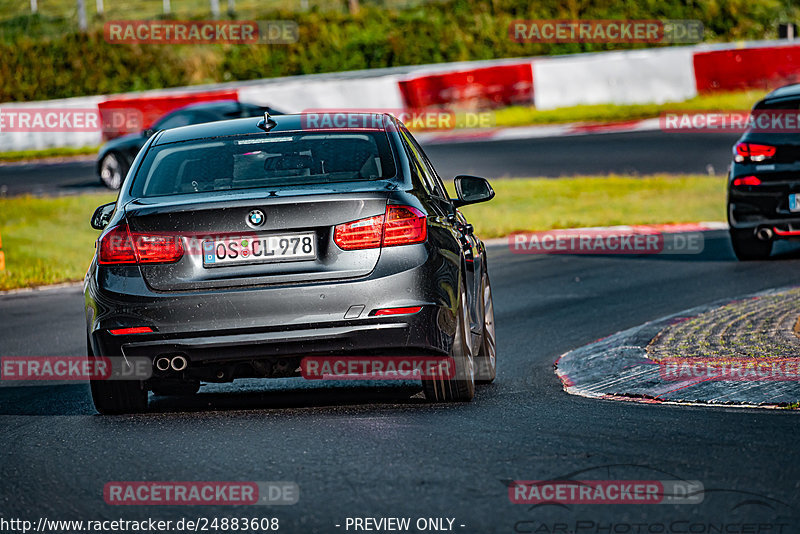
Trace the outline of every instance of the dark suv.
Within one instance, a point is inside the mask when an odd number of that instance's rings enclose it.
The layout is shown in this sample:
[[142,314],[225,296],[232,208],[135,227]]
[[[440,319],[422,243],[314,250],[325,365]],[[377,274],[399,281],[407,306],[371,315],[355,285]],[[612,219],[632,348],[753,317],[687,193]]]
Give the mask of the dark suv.
[[800,84],[793,84],[774,90],[754,105],[750,118],[750,126],[733,148],[734,159],[729,173],[728,194],[728,218],[733,249],[739,260],[756,260],[769,258],[774,240],[800,237],[800,119]]

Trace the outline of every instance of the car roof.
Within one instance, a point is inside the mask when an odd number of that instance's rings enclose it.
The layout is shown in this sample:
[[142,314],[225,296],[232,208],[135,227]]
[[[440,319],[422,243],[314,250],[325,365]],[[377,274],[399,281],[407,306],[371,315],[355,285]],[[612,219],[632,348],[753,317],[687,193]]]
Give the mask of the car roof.
[[238,109],[240,104],[237,100],[221,100],[198,102],[193,103],[174,109],[163,115],[164,117],[173,113],[182,111],[198,109],[214,111],[221,111],[234,110]]
[[[344,132],[358,130],[385,131],[387,126],[394,123],[395,119],[391,115],[377,113],[321,112],[286,115],[275,115],[271,118],[276,122],[276,126],[269,131],[270,134],[283,131],[340,131]],[[162,131],[154,141],[152,145],[158,145],[214,137],[224,137],[241,135],[266,134],[258,125],[264,117],[245,118],[217,121],[213,122],[179,127]],[[315,126],[310,128],[311,120]]]
[[794,83],[796,84],[791,84],[775,89],[765,96],[762,100],[765,101],[776,99],[780,99],[790,97],[800,97],[800,83]]

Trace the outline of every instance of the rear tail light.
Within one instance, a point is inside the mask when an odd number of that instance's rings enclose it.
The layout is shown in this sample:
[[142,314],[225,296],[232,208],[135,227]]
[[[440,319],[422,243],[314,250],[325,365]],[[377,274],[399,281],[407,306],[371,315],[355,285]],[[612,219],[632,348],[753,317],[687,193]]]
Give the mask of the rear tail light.
[[101,264],[136,264],[136,257],[131,237],[129,233],[127,225],[123,224],[115,227],[101,237],[98,243],[98,262]]
[[335,226],[334,231],[334,241],[342,250],[351,250],[375,248],[380,247],[383,231],[383,227],[385,216],[381,215],[351,222]]
[[758,177],[754,176],[747,176],[743,177],[733,179],[733,186],[756,186],[762,183]]
[[153,329],[150,327],[132,327],[130,328],[113,329],[109,331],[112,335],[125,335],[147,333],[152,333]]
[[743,162],[747,161],[758,162],[764,161],[775,156],[776,151],[776,147],[768,145],[748,143],[738,143],[735,147],[735,156],[734,158],[736,162]]
[[183,256],[184,252],[182,241],[178,235],[161,235],[136,232],[130,232],[127,224],[122,224],[108,231],[98,242],[98,263],[106,265],[113,264],[134,264],[173,263],[177,261]]
[[405,245],[424,242],[427,237],[427,218],[421,211],[409,206],[388,205],[384,215],[371,217],[338,225],[334,229],[334,241],[342,250],[353,250]]
[[425,216],[418,210],[412,207],[404,206],[396,206],[388,205],[386,213],[386,221],[384,227],[383,246],[393,246],[417,243],[425,241],[427,234],[427,221]]
[[182,242],[179,236],[141,234],[137,233],[131,234],[139,263],[171,263],[177,261],[182,257],[184,252]]
[[413,314],[417,313],[422,309],[420,305],[415,307],[408,307],[377,309],[372,315],[377,316],[398,315],[405,314]]

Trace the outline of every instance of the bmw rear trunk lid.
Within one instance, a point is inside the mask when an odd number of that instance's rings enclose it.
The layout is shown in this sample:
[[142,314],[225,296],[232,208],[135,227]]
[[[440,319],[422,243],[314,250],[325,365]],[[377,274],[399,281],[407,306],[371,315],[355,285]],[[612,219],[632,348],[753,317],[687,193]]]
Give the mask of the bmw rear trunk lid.
[[386,182],[372,182],[344,191],[333,184],[327,186],[299,187],[292,191],[237,191],[205,193],[137,199],[125,205],[126,219],[132,236],[166,235],[179,241],[183,249],[183,256],[175,263],[140,264],[140,269],[145,282],[154,290],[198,290],[231,287],[302,283],[348,279],[366,276],[376,267],[381,248],[346,251],[338,247],[333,239],[335,225],[385,213],[390,188]]

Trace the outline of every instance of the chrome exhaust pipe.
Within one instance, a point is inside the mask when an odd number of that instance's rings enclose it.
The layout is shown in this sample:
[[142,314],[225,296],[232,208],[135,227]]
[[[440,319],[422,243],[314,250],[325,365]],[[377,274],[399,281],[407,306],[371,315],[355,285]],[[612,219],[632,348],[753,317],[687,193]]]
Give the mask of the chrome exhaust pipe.
[[179,355],[172,358],[171,363],[171,368],[175,371],[180,371],[184,370],[188,366],[188,362],[186,358],[180,355]]
[[156,359],[155,364],[156,369],[163,372],[169,370],[170,366],[170,359],[166,357],[160,357]]
[[773,235],[773,231],[768,228],[761,228],[757,230],[756,235],[757,238],[762,241],[767,241],[772,239]]

